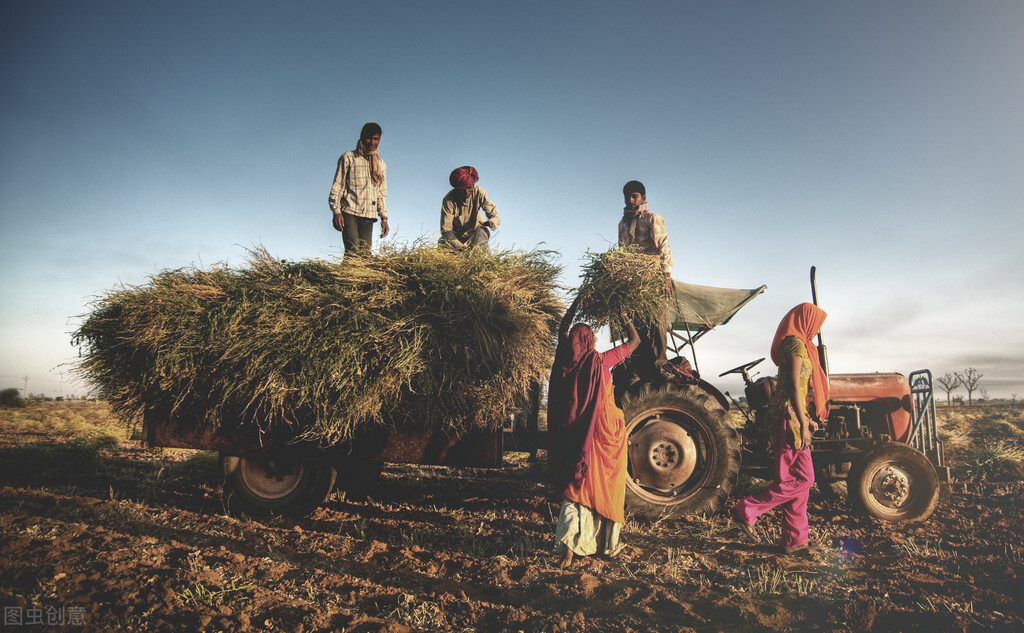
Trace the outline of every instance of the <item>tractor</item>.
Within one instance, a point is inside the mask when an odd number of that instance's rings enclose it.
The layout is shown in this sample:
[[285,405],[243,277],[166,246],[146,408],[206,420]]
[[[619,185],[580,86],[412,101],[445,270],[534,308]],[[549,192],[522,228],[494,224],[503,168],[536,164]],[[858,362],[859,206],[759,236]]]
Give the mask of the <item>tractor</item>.
[[[717,326],[725,323],[766,288],[743,290],[706,287],[674,281],[674,300],[670,310],[669,347],[677,355],[661,369],[663,380],[638,380],[639,371],[625,362],[612,373],[617,395],[625,416],[628,460],[627,505],[633,512],[649,516],[677,516],[712,512],[729,496],[741,473],[770,480],[773,466],[773,451],[767,419],[767,405],[775,383],[775,377],[753,378],[750,371],[765,359],[758,359],[721,373],[719,377],[737,373],[744,379],[746,408],[733,401],[746,421],[739,430],[730,422],[730,397],[700,377],[693,343]],[[828,414],[813,437],[812,456],[819,488],[845,480],[850,502],[858,510],[885,521],[924,520],[934,511],[939,497],[939,480],[950,481],[937,432],[931,373],[923,369],[905,377],[896,373],[854,374],[829,374],[831,390]],[[682,355],[689,346],[693,364]],[[826,371],[825,345],[819,345]]]

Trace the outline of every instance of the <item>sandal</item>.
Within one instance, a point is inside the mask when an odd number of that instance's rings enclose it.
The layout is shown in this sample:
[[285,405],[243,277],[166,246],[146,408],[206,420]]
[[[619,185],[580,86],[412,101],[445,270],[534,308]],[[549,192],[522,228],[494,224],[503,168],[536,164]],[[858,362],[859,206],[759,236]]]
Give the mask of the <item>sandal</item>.
[[760,544],[761,540],[753,524],[748,524],[740,522],[738,525],[743,533],[751,540],[755,543]]

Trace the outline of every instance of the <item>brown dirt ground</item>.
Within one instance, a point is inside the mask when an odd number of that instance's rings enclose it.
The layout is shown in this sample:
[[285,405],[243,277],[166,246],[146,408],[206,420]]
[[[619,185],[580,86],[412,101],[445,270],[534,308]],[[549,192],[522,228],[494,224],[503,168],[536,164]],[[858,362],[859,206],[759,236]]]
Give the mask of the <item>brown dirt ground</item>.
[[[629,519],[623,533],[629,548],[617,559],[583,558],[566,571],[558,568],[552,555],[555,502],[540,483],[540,468],[517,453],[501,471],[389,466],[369,499],[355,500],[334,496],[308,518],[249,520],[224,514],[216,458],[203,453],[146,451],[131,440],[97,453],[64,446],[44,434],[20,437],[8,433],[0,441],[0,601],[6,617],[20,614],[22,626],[8,622],[5,630],[390,632],[421,631],[569,632],[586,631],[1024,631],[1024,504],[1021,483],[946,486],[940,507],[930,519],[920,524],[891,524],[849,514],[845,499],[815,494],[809,507],[813,548],[806,554],[780,559],[768,548],[746,544],[724,510],[711,517],[648,522]],[[777,530],[777,515],[766,520],[767,537]],[[30,615],[43,624],[24,625]]]

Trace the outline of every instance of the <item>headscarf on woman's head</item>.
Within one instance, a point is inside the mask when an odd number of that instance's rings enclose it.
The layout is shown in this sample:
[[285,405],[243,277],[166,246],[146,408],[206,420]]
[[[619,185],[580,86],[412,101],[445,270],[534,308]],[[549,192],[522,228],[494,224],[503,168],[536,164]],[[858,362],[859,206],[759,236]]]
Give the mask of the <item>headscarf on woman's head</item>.
[[479,175],[477,170],[471,166],[462,166],[452,171],[449,178],[450,184],[453,188],[460,189],[468,188],[474,186],[479,181]]
[[823,420],[827,417],[829,394],[829,382],[821,365],[818,351],[812,339],[817,334],[826,318],[827,313],[816,305],[806,302],[796,306],[787,313],[778,326],[771,347],[771,360],[779,365],[779,351],[785,338],[792,336],[796,337],[804,343],[812,364],[812,382],[818,419]]
[[384,172],[382,164],[382,160],[378,155],[378,150],[369,151],[363,148],[363,139],[368,139],[378,134],[383,134],[380,125],[374,122],[368,122],[362,128],[360,134],[360,138],[357,144],[356,152],[360,155],[366,157],[370,164],[371,179],[373,183],[379,185],[384,179]]
[[559,341],[549,383],[548,403],[549,453],[549,473],[553,485],[561,492],[574,481],[578,484],[589,469],[585,459],[588,443],[592,442],[594,421],[600,411],[601,356],[596,350],[596,340],[590,326],[579,322],[572,328],[567,336]]
[[569,333],[569,356],[566,360],[566,364],[561,368],[563,377],[568,375],[573,372],[578,370],[580,365],[591,352],[596,353],[596,339],[591,328],[586,323],[578,323],[572,327]]

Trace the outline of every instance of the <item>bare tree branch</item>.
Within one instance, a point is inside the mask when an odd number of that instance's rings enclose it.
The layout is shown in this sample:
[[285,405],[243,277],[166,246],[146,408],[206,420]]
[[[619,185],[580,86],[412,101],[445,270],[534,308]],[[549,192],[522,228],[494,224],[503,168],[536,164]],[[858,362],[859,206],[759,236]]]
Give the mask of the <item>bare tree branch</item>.
[[962,385],[968,393],[968,403],[970,406],[973,402],[972,399],[972,395],[979,387],[980,379],[984,376],[978,370],[972,367],[968,367],[963,373],[957,373],[956,375]]
[[961,383],[959,375],[948,372],[942,376],[935,379],[935,380],[945,392],[947,397],[947,406],[951,405],[951,394]]

